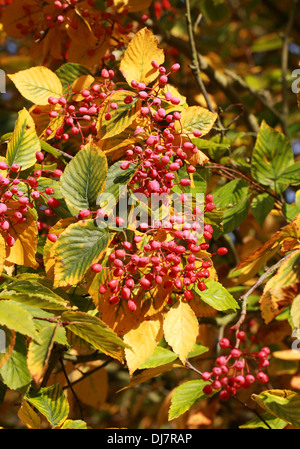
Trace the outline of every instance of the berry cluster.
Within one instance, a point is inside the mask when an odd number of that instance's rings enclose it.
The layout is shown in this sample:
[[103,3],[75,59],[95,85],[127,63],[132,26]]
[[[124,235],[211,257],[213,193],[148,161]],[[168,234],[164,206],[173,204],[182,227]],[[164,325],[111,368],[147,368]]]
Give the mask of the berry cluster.
[[[153,193],[165,193],[169,194],[175,182],[176,174],[185,163],[187,173],[194,173],[196,168],[187,162],[191,156],[199,151],[191,139],[202,135],[201,130],[196,130],[192,133],[182,133],[181,116],[179,111],[167,112],[168,108],[180,104],[181,100],[173,95],[168,88],[169,74],[179,71],[180,67],[178,63],[173,64],[169,72],[155,61],[152,61],[152,67],[159,72],[157,83],[152,87],[148,87],[143,83],[139,83],[133,80],[130,85],[136,90],[136,94],[126,100],[131,102],[137,97],[142,100],[141,116],[148,119],[150,127],[154,130],[146,140],[144,145],[136,145],[126,151],[126,160],[122,163],[121,168],[126,170],[132,162],[137,166],[137,171],[130,183],[133,192],[141,192],[148,197]],[[191,182],[189,178],[183,178],[178,183],[184,187],[189,186]]]
[[[228,338],[221,338],[219,342],[220,348],[227,349],[231,351],[226,355],[222,355],[217,358],[211,372],[202,372],[202,379],[211,382],[203,387],[203,392],[208,395],[218,391],[220,400],[225,401],[236,394],[239,389],[243,388],[248,389],[256,380],[262,383],[267,383],[269,379],[264,370],[269,364],[268,358],[270,351],[269,347],[264,347],[259,351],[248,351],[245,344],[242,350],[242,343],[245,343],[246,335],[245,331],[239,331],[237,336],[239,344],[238,347],[233,347]],[[251,372],[252,368],[252,363],[254,366],[254,371]]]
[[[41,175],[43,171],[43,162],[44,157],[43,153],[39,151],[36,155],[37,162],[41,162],[41,169],[34,171],[34,176],[30,176],[26,179],[21,179],[21,167],[15,163],[9,166],[6,162],[0,161],[0,170],[3,172],[0,175],[0,227],[4,234],[5,240],[8,246],[12,247],[15,243],[15,239],[12,231],[16,226],[26,222],[28,211],[34,207],[34,201],[42,198],[47,205],[44,212],[47,216],[53,216],[55,208],[60,206],[59,200],[53,197],[54,189],[50,187],[43,189],[38,189],[38,179]],[[61,176],[61,171],[56,169],[50,173],[56,176]]]
[[[203,230],[196,219],[197,215],[194,210],[192,223],[187,223],[185,217],[181,215],[170,217],[170,221],[156,221],[152,227],[145,222],[139,225],[141,233],[133,238],[133,243],[126,241],[122,242],[108,257],[108,261],[105,267],[98,263],[92,265],[92,270],[97,273],[107,269],[106,282],[99,287],[99,293],[103,295],[110,294],[109,303],[114,306],[121,300],[126,300],[129,310],[135,311],[138,306],[135,300],[136,289],[152,290],[158,285],[172,293],[183,295],[187,301],[191,301],[193,297],[193,288],[196,284],[200,291],[204,291],[206,287],[205,280],[209,278],[212,265],[210,258],[214,254],[225,255],[229,251],[224,247],[220,247],[217,252],[212,254],[208,253],[209,241],[212,237],[213,229],[210,225],[204,225]],[[211,203],[207,201],[206,206]]]
[[[98,114],[105,101],[110,99],[115,91],[115,84],[113,81],[114,71],[110,69],[102,69],[101,74],[102,79],[92,85],[90,89],[85,89],[79,92],[71,92],[59,98],[51,96],[48,99],[49,111],[45,111],[37,106],[32,110],[35,115],[48,114],[49,122],[45,132],[47,138],[55,138],[61,141],[67,141],[70,137],[80,135],[83,147],[91,135],[97,135],[96,125]],[[114,109],[118,106],[112,101],[108,107]],[[106,118],[110,119],[110,114],[106,113]],[[57,129],[57,123],[59,123],[59,127]]]

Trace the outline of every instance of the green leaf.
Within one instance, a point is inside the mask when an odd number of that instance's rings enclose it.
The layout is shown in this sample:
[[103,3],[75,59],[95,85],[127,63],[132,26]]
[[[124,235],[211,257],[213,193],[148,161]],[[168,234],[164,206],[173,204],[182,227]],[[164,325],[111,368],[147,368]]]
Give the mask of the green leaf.
[[29,337],[37,341],[39,340],[38,336],[32,316],[25,308],[18,304],[14,301],[8,300],[0,300],[0,324],[5,326],[13,330]]
[[201,292],[196,285],[193,290],[204,302],[205,302],[215,309],[219,311],[226,311],[231,309],[235,310],[240,308],[237,302],[234,298],[220,282],[209,279],[206,280],[207,289]]
[[223,186],[219,188],[213,194],[214,203],[215,203],[217,207],[222,209],[224,208],[226,209],[240,202],[244,198],[248,191],[249,187],[249,183],[242,179],[234,179]]
[[263,52],[277,50],[281,48],[282,46],[282,39],[278,32],[274,33],[270,33],[260,37],[255,40],[254,41],[251,47],[252,52]]
[[291,424],[296,428],[300,428],[300,395],[296,392],[289,390],[285,390],[276,389],[272,390],[267,390],[257,395],[254,394],[251,396],[254,401],[265,410],[270,413],[283,420]]
[[10,166],[14,163],[18,164],[21,168],[23,170],[33,166],[36,162],[36,152],[41,150],[40,142],[36,132],[34,122],[28,111],[24,107],[18,114],[18,116],[12,136],[8,143],[7,150],[7,161]]
[[139,369],[144,369],[153,368],[170,363],[177,359],[179,357],[174,352],[168,349],[164,348],[160,346],[157,346],[154,351],[153,353],[146,362],[139,366]]
[[300,161],[299,161],[297,162],[296,162],[292,165],[286,168],[281,175],[278,181],[281,184],[293,185],[297,186],[300,185]]
[[22,303],[44,309],[55,310],[64,310],[68,306],[68,302],[66,301],[60,296],[54,293],[51,289],[46,287],[40,283],[30,280],[16,280],[16,281],[8,285],[7,288],[0,293],[0,298],[9,299],[16,301],[14,302]]
[[223,218],[223,230],[225,234],[232,232],[235,229],[244,221],[248,214],[250,203],[250,194],[245,196],[241,201],[232,207],[225,210]]
[[5,385],[9,388],[13,390],[25,389],[32,381],[32,377],[27,367],[26,359],[27,351],[25,340],[23,336],[17,333],[16,338],[16,343],[13,350],[11,355],[4,365],[0,369],[0,375]]
[[262,193],[253,198],[251,205],[251,210],[253,215],[256,219],[260,226],[263,227],[264,222],[266,218],[273,208],[274,206],[274,198],[270,195],[267,193]]
[[80,150],[67,166],[63,174],[60,179],[60,190],[68,205],[73,208],[78,210],[89,209],[95,206],[98,195],[103,191],[108,170],[106,156],[97,146],[92,143],[88,143],[84,148]]
[[279,180],[286,169],[290,166],[294,164],[294,159],[292,149],[288,138],[280,132],[273,129],[263,121],[259,130],[253,152],[251,163],[251,173],[253,178],[261,184],[270,188],[275,191],[280,192],[285,187],[279,184]]
[[71,88],[74,81],[78,78],[83,75],[91,75],[91,72],[85,67],[80,64],[74,63],[66,63],[62,65],[55,72],[62,84],[63,90],[63,92],[66,96],[66,94],[71,93]]
[[[278,418],[270,413],[263,413],[262,416],[264,420],[268,423],[272,430],[273,429],[282,429],[286,427],[287,426],[287,422],[279,418]],[[244,429],[252,429],[261,428],[268,429],[267,425],[258,417],[255,416],[255,417],[246,423],[240,426],[239,427],[239,428]]]
[[175,389],[174,393],[171,400],[171,404],[168,415],[169,420],[172,420],[178,417],[195,405],[202,399],[206,398],[207,396],[203,391],[203,387],[209,383],[203,380],[192,380],[184,383]]
[[45,416],[53,428],[61,426],[67,418],[69,413],[69,405],[60,385],[56,384],[49,387],[41,388],[37,391],[32,391],[28,394],[27,394],[25,399],[38,410],[41,414]]
[[62,320],[67,321],[67,329],[89,343],[95,348],[112,357],[122,360],[121,348],[130,348],[123,341],[112,329],[96,316],[92,316],[83,312],[71,311],[62,313]]
[[60,429],[87,429],[87,423],[81,420],[75,420],[67,419],[63,424]]
[[204,346],[200,343],[195,343],[191,351],[189,352],[188,357],[188,358],[192,358],[204,354],[202,353],[206,353],[209,349],[208,347]]
[[55,287],[61,286],[74,285],[78,283],[83,277],[90,266],[98,261],[102,254],[106,249],[109,242],[112,237],[106,229],[100,228],[95,224],[94,220],[85,220],[69,225],[65,231],[61,234],[53,247],[55,254]]
[[[105,189],[103,193],[103,200],[108,201],[101,207],[108,212],[111,211],[115,204],[117,204],[120,198],[127,190],[127,185],[130,180],[136,172],[136,164],[130,164],[129,168],[125,170],[121,169],[120,167],[123,161],[118,161],[109,167],[106,181],[105,185]],[[96,203],[100,206],[101,195]],[[108,194],[113,196],[105,196]]]
[[33,341],[29,344],[27,360],[27,365],[30,372],[34,381],[38,384],[44,375],[47,368],[50,355],[55,340],[55,336],[57,325],[48,323],[48,326],[46,327],[39,333],[40,340],[39,344]]

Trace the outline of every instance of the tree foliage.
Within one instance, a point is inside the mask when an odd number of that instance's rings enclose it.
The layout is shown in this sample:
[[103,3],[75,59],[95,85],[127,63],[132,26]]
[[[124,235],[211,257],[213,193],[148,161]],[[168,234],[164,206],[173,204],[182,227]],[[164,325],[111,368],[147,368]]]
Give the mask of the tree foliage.
[[[297,70],[299,55],[299,2],[290,0],[288,8],[277,1],[245,1],[242,6],[230,1],[195,1],[75,0],[63,1],[9,0],[0,2],[1,20],[2,65],[7,74],[7,91],[1,100],[0,193],[0,373],[1,427],[74,429],[97,428],[299,428],[299,302],[300,218],[299,119]],[[13,421],[4,412],[14,409],[16,394],[20,405]],[[249,420],[249,409],[255,416]]]

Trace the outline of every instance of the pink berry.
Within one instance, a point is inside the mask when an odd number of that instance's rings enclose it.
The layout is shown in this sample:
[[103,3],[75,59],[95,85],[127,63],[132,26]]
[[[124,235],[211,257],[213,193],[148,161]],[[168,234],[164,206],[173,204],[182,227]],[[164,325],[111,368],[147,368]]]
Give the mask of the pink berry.
[[219,341],[219,346],[224,349],[227,348],[231,347],[230,346],[230,341],[226,338],[221,338]]
[[90,213],[91,212],[87,209],[84,209],[79,212],[79,217],[83,219],[89,217]]
[[129,299],[127,303],[128,308],[131,312],[135,312],[137,308],[137,305],[135,301],[131,299]]
[[49,241],[53,242],[53,243],[57,241],[58,237],[56,234],[50,233],[49,233],[47,237]]
[[98,263],[96,263],[91,266],[93,272],[98,273],[101,271],[102,271],[102,266]]
[[219,247],[217,251],[218,255],[226,255],[228,253],[228,249],[225,247]]

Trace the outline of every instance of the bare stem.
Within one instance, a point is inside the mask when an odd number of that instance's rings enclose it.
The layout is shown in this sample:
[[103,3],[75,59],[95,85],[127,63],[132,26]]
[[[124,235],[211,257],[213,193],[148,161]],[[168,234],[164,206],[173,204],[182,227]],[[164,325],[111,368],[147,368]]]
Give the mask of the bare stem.
[[240,297],[240,301],[242,302],[242,309],[241,314],[239,319],[235,325],[230,328],[234,330],[238,331],[240,327],[244,321],[246,317],[247,309],[248,297],[262,284],[267,280],[267,278],[281,266],[295,251],[293,251],[284,257],[279,261],[270,267],[262,274],[254,285],[248,290],[246,294],[245,294]]

